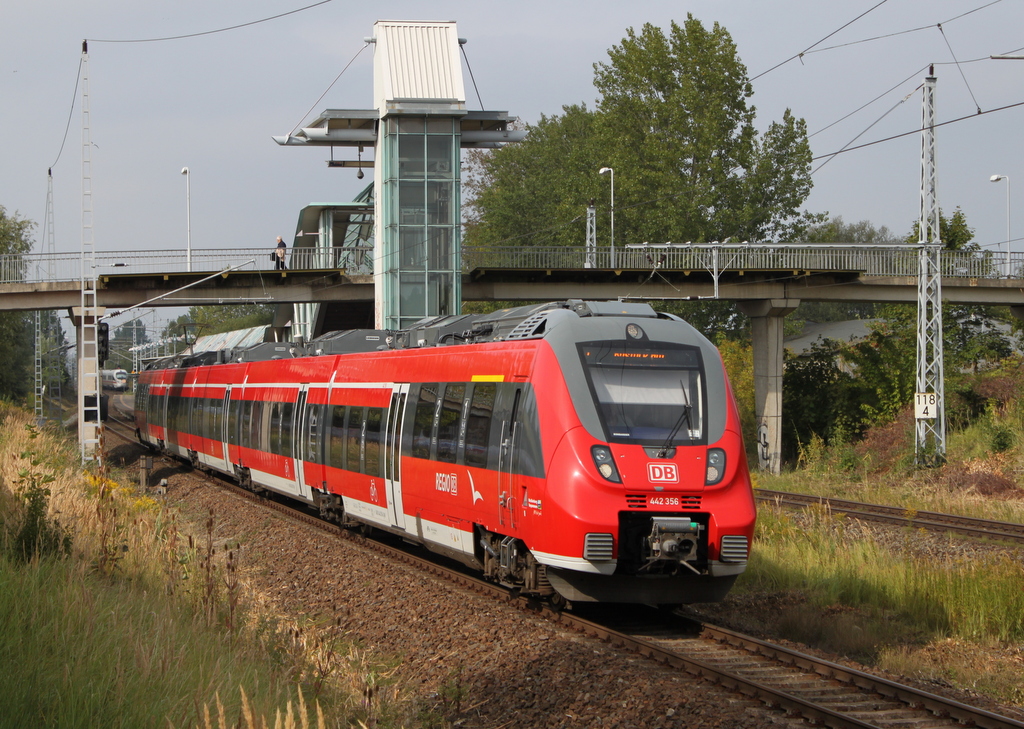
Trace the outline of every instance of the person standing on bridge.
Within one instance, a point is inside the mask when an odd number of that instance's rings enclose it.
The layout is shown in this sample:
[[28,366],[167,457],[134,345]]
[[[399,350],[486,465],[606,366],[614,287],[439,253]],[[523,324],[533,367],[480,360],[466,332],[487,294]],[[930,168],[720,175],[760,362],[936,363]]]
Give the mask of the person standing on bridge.
[[277,236],[277,246],[272,255],[275,262],[275,270],[287,270],[285,262],[286,252],[287,247],[281,236]]

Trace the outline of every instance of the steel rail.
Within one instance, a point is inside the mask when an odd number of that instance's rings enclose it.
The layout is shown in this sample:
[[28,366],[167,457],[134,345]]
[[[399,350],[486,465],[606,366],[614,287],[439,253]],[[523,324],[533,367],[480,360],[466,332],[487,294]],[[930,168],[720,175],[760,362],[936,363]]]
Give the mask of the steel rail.
[[911,707],[926,709],[938,717],[951,718],[967,726],[984,727],[988,729],[1019,729],[1024,726],[1023,722],[883,678],[748,636],[720,627],[704,625],[704,634],[718,641],[739,647],[819,675],[825,678],[840,681],[904,703]]
[[759,488],[755,490],[756,499],[763,502],[774,503],[781,506],[805,508],[816,505],[824,507],[835,513],[840,513],[869,521],[904,527],[925,529],[940,532],[952,532],[972,537],[1020,543],[1024,543],[1024,524],[910,509],[902,507],[864,503],[830,497],[777,491]]

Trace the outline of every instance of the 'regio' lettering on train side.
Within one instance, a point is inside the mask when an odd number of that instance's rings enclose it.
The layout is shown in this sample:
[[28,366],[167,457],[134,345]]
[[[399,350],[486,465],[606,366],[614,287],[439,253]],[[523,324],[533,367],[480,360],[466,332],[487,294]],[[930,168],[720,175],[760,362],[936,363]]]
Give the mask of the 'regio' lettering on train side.
[[436,473],[435,489],[440,492],[448,493],[454,496],[458,494],[458,485],[457,474],[453,473]]

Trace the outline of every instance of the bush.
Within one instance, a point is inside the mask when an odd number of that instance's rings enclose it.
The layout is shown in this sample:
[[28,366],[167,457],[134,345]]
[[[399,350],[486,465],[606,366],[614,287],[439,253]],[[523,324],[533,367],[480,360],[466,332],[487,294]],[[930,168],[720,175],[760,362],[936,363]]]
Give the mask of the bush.
[[[7,517],[12,523],[8,548],[12,557],[17,561],[26,563],[37,557],[64,557],[70,554],[73,540],[71,532],[54,517],[48,516],[50,491],[47,487],[55,478],[52,473],[43,473],[37,470],[42,461],[33,449],[21,452],[21,458],[29,460],[29,467],[19,469],[16,493],[22,504],[21,515],[13,514]],[[27,424],[28,440],[33,441],[38,438],[38,432],[33,424]]]

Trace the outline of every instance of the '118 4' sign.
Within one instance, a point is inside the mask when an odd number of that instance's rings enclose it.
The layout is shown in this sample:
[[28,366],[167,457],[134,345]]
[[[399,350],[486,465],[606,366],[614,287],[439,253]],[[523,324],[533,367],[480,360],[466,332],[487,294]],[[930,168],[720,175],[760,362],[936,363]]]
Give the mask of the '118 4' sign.
[[915,419],[933,419],[937,417],[937,412],[938,399],[936,393],[916,393],[915,398]]

